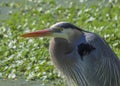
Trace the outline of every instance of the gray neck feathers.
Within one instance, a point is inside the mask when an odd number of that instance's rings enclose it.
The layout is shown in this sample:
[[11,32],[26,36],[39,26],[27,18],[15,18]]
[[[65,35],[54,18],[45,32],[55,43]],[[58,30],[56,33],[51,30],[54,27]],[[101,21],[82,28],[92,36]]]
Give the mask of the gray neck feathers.
[[97,37],[91,39],[94,41],[89,41],[90,40],[89,37],[87,38],[89,39],[88,42],[92,44],[92,45],[96,47],[96,50],[88,55],[84,56],[84,60],[82,61],[79,57],[78,59],[79,55],[77,52],[77,48],[73,45],[67,42],[67,40],[59,38],[53,38],[51,41],[50,46],[50,50],[51,58],[56,67],[67,77],[69,82],[71,83],[72,82],[78,86],[120,86],[120,62],[118,58],[116,56],[112,51],[110,47],[103,41],[98,35]]
[[73,48],[73,46],[67,42],[67,40],[60,38],[54,38],[51,40],[50,47],[51,59],[57,64],[55,65],[59,65],[67,62],[66,54],[72,52]]

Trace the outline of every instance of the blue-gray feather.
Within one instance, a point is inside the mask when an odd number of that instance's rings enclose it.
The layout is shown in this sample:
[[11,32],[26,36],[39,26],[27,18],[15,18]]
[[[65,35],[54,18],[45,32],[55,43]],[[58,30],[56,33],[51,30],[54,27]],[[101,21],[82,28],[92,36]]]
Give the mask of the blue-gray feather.
[[[50,46],[50,50],[51,58],[55,65],[67,78],[70,83],[74,83],[77,86],[120,86],[120,61],[116,55],[105,41],[99,36],[94,33],[84,31],[73,25],[69,23],[62,23],[58,24],[54,27],[69,28],[73,28],[79,31],[81,31],[80,35],[75,33],[72,37],[73,37],[73,40],[68,42],[66,39],[60,38],[53,38],[51,41]],[[78,39],[75,38],[77,35]]]

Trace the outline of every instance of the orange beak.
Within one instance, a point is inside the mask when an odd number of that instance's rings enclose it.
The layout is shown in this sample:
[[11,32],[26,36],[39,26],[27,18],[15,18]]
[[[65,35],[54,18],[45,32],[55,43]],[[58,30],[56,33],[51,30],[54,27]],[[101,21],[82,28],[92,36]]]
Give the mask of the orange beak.
[[48,36],[52,36],[52,30],[50,29],[44,29],[46,30],[41,30],[33,32],[27,33],[20,36],[22,37],[41,37]]

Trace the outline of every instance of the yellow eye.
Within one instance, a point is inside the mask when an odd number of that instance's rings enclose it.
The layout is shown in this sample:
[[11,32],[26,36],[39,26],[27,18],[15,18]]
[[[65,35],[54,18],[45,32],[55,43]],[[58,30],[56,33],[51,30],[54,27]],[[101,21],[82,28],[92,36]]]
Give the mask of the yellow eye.
[[63,29],[64,28],[59,28],[62,33]]
[[63,28],[57,28],[53,29],[53,31],[58,33],[63,31]]

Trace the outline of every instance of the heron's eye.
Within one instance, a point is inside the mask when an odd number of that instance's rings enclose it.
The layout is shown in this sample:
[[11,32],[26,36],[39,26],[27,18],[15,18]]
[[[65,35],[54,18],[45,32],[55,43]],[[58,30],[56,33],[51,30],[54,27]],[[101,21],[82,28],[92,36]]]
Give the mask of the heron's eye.
[[63,31],[63,28],[57,28],[53,30],[55,31],[53,32],[58,32],[58,33]]
[[59,28],[62,33],[63,29],[64,28]]

